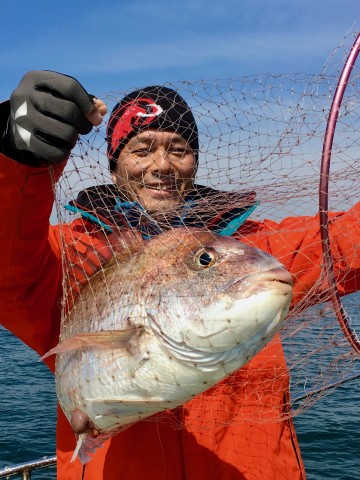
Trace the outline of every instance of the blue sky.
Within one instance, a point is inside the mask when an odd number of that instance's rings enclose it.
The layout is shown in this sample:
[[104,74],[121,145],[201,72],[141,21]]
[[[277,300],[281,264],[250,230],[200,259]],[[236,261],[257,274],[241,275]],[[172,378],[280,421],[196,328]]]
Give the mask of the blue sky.
[[73,75],[92,93],[99,94],[113,90],[124,90],[153,83],[164,83],[168,81],[230,78],[259,73],[319,73],[329,55],[338,45],[357,19],[360,9],[358,0],[179,0],[131,0],[123,1],[99,0],[95,2],[88,0],[63,0],[56,2],[49,0],[3,0],[1,8],[2,45],[0,52],[1,71],[0,98],[6,99],[26,71],[33,69],[50,69]]

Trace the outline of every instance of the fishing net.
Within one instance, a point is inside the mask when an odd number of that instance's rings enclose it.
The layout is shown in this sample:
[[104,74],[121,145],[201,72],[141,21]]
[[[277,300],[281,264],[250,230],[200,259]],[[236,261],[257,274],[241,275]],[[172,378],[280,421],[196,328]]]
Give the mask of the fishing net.
[[[156,416],[156,421],[171,423],[175,427],[185,426],[202,431],[205,439],[209,430],[240,422],[265,422],[284,419],[302,412],[335,387],[359,375],[358,355],[351,347],[340,327],[329,297],[328,282],[321,254],[318,213],[320,169],[324,137],[330,109],[338,79],[354,37],[351,33],[331,56],[321,74],[257,75],[227,80],[170,83],[165,85],[178,91],[191,107],[199,129],[199,165],[195,183],[217,190],[213,195],[201,198],[191,209],[192,218],[214,217],[224,211],[250,204],[253,208],[243,240],[276,255],[292,271],[295,281],[293,304],[280,332],[263,352],[244,367],[179,409]],[[71,310],[82,296],[92,272],[77,285],[74,270],[84,268],[72,250],[79,245],[79,237],[66,227],[81,215],[71,203],[83,191],[95,185],[112,185],[106,153],[106,118],[102,125],[80,139],[56,188],[56,204],[53,221],[60,224],[64,246],[63,264],[66,293],[63,302],[64,312]],[[360,88],[359,71],[355,64],[339,113],[332,152],[329,186],[329,211],[334,212],[348,212],[359,199],[360,145]],[[358,244],[353,240],[355,229],[359,230],[360,210],[359,206],[346,215],[330,216],[331,247],[341,292],[360,287]],[[179,213],[175,208],[164,213],[149,215],[143,211],[138,219],[137,231],[140,223],[157,232],[166,230]],[[135,89],[98,95],[108,106],[109,111],[126,94]],[[96,222],[100,235],[107,236],[106,223]],[[114,191],[110,188],[101,190],[103,198],[112,197]],[[356,331],[357,317],[348,320]],[[93,211],[86,211],[87,218],[91,223]],[[290,382],[290,395],[283,396]],[[282,348],[285,353],[286,365],[282,362]],[[108,202],[104,201],[101,212],[108,207]],[[104,249],[103,263],[107,259]]]

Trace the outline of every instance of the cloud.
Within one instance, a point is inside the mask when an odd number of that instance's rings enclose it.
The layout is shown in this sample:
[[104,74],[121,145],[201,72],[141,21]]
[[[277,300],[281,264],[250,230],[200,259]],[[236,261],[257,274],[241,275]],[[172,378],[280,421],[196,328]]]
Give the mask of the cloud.
[[[14,34],[14,20],[10,6],[3,10],[3,38],[8,39],[7,48],[0,51],[0,63],[6,66],[6,75],[0,87],[0,94],[4,99],[17,84],[22,74],[31,69],[51,69],[64,72],[82,79],[91,86],[92,78],[97,90],[105,91],[121,80],[126,85],[140,85],[149,81],[163,82],[168,79],[223,78],[265,72],[320,72],[329,54],[341,41],[351,24],[351,10],[345,10],[350,0],[345,0],[341,6],[320,0],[316,3],[306,0],[299,5],[283,0],[265,1],[229,0],[213,3],[204,0],[173,2],[169,5],[165,0],[158,0],[149,4],[143,0],[117,3],[107,0],[99,4],[89,6],[84,0],[79,1],[66,23],[59,21],[55,7],[47,3],[45,9],[31,15],[32,21],[28,22],[31,4],[23,3],[20,13],[16,14],[18,36]],[[64,0],[64,9],[70,1]]]
[[285,33],[273,32],[261,37],[256,33],[232,33],[226,36],[212,33],[178,39],[174,39],[170,42],[165,42],[156,38],[149,40],[145,47],[141,38],[130,43],[121,45],[112,43],[107,44],[105,49],[103,44],[94,45],[90,55],[79,45],[75,51],[71,51],[72,41],[65,38],[57,44],[55,52],[53,46],[48,47],[43,42],[23,47],[20,53],[17,48],[11,48],[6,52],[0,53],[0,62],[10,68],[14,68],[21,64],[26,65],[30,63],[64,67],[71,71],[94,73],[115,73],[140,72],[149,69],[161,69],[201,67],[209,67],[216,70],[216,63],[223,64],[238,64],[240,74],[242,66],[258,64],[258,69],[256,73],[262,71],[262,65],[273,65],[277,71],[280,66],[291,66],[297,71],[302,71],[301,64],[304,60],[308,66],[311,59],[318,65],[319,59],[325,52],[329,53],[337,46],[334,42],[334,36],[328,32],[319,32],[312,34],[291,32]]

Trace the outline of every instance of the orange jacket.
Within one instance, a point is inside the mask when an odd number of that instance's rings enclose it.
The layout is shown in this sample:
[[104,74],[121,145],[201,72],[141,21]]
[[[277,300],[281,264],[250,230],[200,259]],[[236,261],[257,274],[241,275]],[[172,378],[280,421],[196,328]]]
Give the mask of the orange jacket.
[[[147,421],[138,423],[107,442],[96,454],[85,470],[85,480],[145,479],[149,480],[268,479],[298,480],[305,477],[292,420],[278,421],[279,416],[287,413],[288,377],[283,351],[278,338],[274,340],[245,367],[229,378],[175,411],[165,412],[160,422]],[[57,344],[60,321],[59,300],[62,294],[59,235],[57,227],[49,227],[49,218],[53,202],[53,196],[49,171],[45,168],[29,168],[0,155],[0,187],[2,192],[0,246],[0,311],[1,323],[33,349],[42,355]],[[321,252],[317,218],[286,218],[282,223],[247,221],[237,234],[242,240],[274,255],[292,272],[294,279],[295,303],[299,302],[318,280],[321,268]],[[349,293],[360,289],[360,258],[356,250],[360,240],[360,203],[347,213],[335,214],[336,220],[331,227],[337,278],[341,291]],[[75,438],[65,417],[60,410],[57,432],[58,480],[81,480],[82,468],[78,461],[70,463],[75,444]],[[321,283],[312,295],[314,303],[323,298],[325,284]],[[265,405],[267,418],[265,422],[251,421]],[[347,230],[351,230],[351,239],[341,233]],[[53,369],[53,357],[47,360],[48,366]],[[183,424],[183,429],[173,428],[174,424]]]

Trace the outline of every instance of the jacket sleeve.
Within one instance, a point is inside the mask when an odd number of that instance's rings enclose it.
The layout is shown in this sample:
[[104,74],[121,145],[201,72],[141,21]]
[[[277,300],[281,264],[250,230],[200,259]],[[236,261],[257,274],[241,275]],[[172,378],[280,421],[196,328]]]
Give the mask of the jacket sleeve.
[[[48,239],[49,231],[49,219],[54,199],[50,172],[48,168],[32,168],[18,163],[0,154],[0,188],[1,194],[0,215],[1,219],[0,240],[0,321],[3,326],[13,333],[41,355],[45,353],[57,343],[59,330],[60,314],[59,300],[61,296],[61,262],[50,246]],[[60,175],[60,166],[55,175]]]
[[[322,249],[318,215],[311,217],[288,217],[279,223],[269,220],[264,220],[263,222],[247,221],[241,229],[237,232],[237,236],[240,240],[253,245],[273,255],[292,273],[294,283],[293,306],[304,300],[304,304],[299,307],[305,308],[311,304],[319,303],[328,299],[328,286],[323,266]],[[360,289],[360,203],[356,203],[348,212],[332,212],[329,216],[330,223],[329,228],[331,243],[331,252],[333,257],[336,279],[340,295],[350,294]]]

